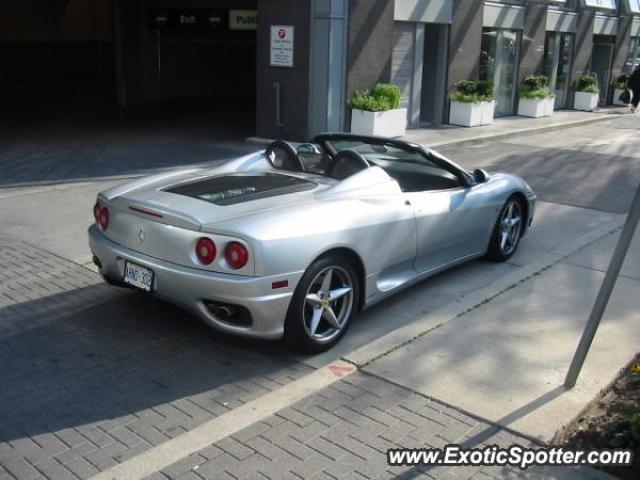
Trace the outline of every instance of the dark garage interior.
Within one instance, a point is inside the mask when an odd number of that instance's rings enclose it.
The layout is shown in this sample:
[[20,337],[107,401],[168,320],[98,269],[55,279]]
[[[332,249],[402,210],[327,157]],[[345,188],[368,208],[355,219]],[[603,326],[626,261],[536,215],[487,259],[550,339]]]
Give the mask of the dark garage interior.
[[176,0],[3,0],[0,4],[0,163],[4,185],[31,182],[68,180],[98,174],[103,175],[126,174],[152,168],[200,163],[236,155],[243,139],[255,133],[256,87],[256,1],[198,0],[187,2]]
[[[0,99],[2,103],[4,124],[26,118],[30,123],[43,117],[65,121],[78,116],[87,121],[116,117],[123,119],[146,117],[169,122],[200,121],[215,122],[220,117],[220,124],[251,134],[255,124],[256,60],[255,0],[243,2],[216,0],[190,2],[147,0],[4,0],[0,5]],[[250,19],[253,11],[253,23],[238,24],[230,19],[234,13]]]

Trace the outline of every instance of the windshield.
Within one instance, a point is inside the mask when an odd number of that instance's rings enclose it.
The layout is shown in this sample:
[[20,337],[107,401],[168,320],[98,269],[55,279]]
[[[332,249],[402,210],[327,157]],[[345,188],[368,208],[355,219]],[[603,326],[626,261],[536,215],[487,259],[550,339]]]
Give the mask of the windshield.
[[335,152],[346,150],[352,150],[358,153],[368,161],[370,165],[382,168],[388,175],[397,180],[402,190],[408,192],[434,190],[441,190],[461,187],[461,182],[457,176],[433,161],[433,156],[429,154],[425,155],[418,151],[401,148],[393,143],[375,142],[369,142],[359,139],[331,139],[326,141],[329,148]]

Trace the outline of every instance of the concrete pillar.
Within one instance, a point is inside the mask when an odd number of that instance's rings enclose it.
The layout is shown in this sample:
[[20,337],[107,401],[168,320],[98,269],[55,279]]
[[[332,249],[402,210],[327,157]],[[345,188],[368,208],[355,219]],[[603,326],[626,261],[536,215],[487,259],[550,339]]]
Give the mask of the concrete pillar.
[[483,0],[454,0],[452,12],[452,21],[450,29],[450,46],[449,53],[448,86],[447,91],[451,93],[454,84],[462,80],[474,80],[478,78],[483,24]]
[[[373,87],[377,82],[390,82],[392,52],[393,48],[394,0],[349,0],[348,13],[348,26],[347,81],[347,88],[346,95],[347,101],[356,90]],[[350,114],[345,117],[350,122]]]
[[612,80],[615,81],[622,73],[626,59],[628,55],[631,41],[631,31],[633,20],[633,15],[626,14],[619,17],[619,26],[615,41],[614,50],[614,54],[612,66]]
[[542,2],[533,1],[529,1],[526,6],[521,43],[519,69],[519,85],[527,75],[539,74],[543,72],[544,52],[546,34],[547,4]]
[[[578,16],[573,53],[573,62],[569,83],[572,88],[576,80],[583,74],[590,72],[593,46],[593,34],[595,11],[587,9],[583,9]],[[569,94],[568,105],[573,105],[573,100],[575,91],[571,88]]]
[[312,24],[310,82],[309,117],[310,136],[323,132],[344,130],[346,74],[348,0],[313,0]]
[[[307,139],[309,131],[309,93],[311,9],[311,0],[259,0],[258,5],[257,55],[256,134],[261,137],[300,140]],[[294,64],[292,68],[270,66],[270,38],[272,25],[289,25],[294,27]]]

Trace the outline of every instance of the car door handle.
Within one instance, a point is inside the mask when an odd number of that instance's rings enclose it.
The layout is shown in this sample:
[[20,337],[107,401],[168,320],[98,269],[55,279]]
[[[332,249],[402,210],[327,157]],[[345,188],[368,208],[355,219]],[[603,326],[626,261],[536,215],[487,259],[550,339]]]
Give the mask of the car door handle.
[[405,200],[405,205],[407,206],[411,206],[411,202],[409,200]]

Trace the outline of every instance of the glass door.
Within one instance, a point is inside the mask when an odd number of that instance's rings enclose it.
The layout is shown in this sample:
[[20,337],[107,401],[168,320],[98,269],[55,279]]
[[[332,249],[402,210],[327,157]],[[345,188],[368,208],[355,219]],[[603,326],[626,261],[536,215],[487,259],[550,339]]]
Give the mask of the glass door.
[[519,48],[519,32],[512,30],[485,28],[482,35],[480,71],[480,78],[494,83],[494,89],[496,100],[496,116],[512,115],[514,111],[514,104],[516,89],[518,56]]
[[554,32],[548,32],[546,37],[544,61],[545,67],[545,73],[550,79],[550,89],[555,95],[555,108],[560,109],[567,108],[567,102],[569,87],[568,83],[571,65],[571,61],[573,42],[573,35],[568,33]]
[[631,74],[636,67],[640,64],[640,57],[638,49],[640,37],[630,37],[630,44],[628,53],[622,73]]
[[591,67],[592,72],[596,75],[600,92],[599,103],[601,105],[605,105],[607,101],[611,79],[611,71],[613,56],[613,44],[609,43],[606,44],[594,43],[592,52]]

